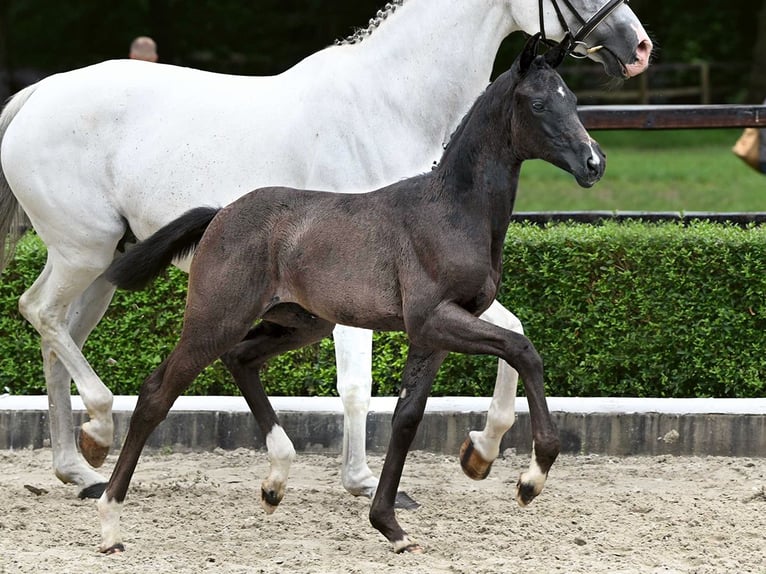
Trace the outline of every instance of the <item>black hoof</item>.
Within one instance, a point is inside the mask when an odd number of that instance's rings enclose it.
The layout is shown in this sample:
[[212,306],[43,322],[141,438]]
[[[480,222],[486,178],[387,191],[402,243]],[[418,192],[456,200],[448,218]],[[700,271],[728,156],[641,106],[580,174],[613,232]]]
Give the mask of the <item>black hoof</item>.
[[274,490],[268,491],[262,489],[262,500],[267,504],[273,507],[279,506],[281,499]]
[[97,499],[101,497],[107,485],[106,481],[101,483],[97,483],[83,489],[78,495],[78,499]]
[[396,496],[395,503],[394,507],[398,509],[409,510],[414,510],[418,509],[421,505],[406,493],[402,491],[398,491]]
[[425,553],[423,549],[419,544],[415,543],[411,543],[401,548],[396,550],[396,554],[403,554],[407,553],[412,554],[420,554]]
[[118,543],[106,549],[99,551],[104,554],[107,555],[119,554],[125,552],[125,548],[122,543]]
[[520,480],[517,484],[518,492],[518,499],[521,505],[525,506],[529,504],[537,495],[534,491],[534,486],[529,483],[522,483]]

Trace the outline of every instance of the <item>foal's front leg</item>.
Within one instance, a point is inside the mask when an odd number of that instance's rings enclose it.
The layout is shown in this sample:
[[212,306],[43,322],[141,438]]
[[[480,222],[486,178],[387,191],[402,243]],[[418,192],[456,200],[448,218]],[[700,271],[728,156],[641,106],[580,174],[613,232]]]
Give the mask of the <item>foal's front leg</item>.
[[542,360],[530,341],[525,336],[493,325],[476,317],[454,303],[444,303],[430,313],[411,320],[408,326],[408,334],[413,343],[426,343],[451,351],[466,354],[488,354],[498,356],[510,364],[519,374],[524,384],[529,406],[533,438],[532,447],[533,456],[528,470],[521,475],[517,484],[516,500],[524,507],[541,492],[549,471],[559,452],[558,432],[548,409],[544,393],[543,370]]
[[421,552],[420,546],[412,542],[398,523],[395,516],[395,504],[398,488],[406,457],[424,412],[428,396],[436,374],[447,353],[442,351],[435,351],[410,345],[409,351],[402,378],[402,385],[399,398],[392,420],[392,432],[378,487],[372,502],[370,513],[370,521],[392,544],[395,552]]

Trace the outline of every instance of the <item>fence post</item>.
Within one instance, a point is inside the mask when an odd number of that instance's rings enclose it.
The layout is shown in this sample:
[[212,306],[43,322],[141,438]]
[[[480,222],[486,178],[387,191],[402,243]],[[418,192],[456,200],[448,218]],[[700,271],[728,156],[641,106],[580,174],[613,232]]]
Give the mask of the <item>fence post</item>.
[[700,102],[704,105],[709,105],[711,101],[710,70],[710,64],[706,61],[702,60],[699,62],[700,68],[701,96],[702,101]]

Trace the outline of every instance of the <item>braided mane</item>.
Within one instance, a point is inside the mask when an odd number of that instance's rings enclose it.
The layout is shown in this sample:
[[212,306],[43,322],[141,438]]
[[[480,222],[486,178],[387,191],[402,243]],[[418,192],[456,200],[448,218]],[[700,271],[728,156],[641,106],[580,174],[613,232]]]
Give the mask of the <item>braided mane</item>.
[[402,6],[406,0],[393,0],[385,4],[383,8],[377,12],[375,17],[370,19],[367,28],[363,29],[356,29],[351,35],[344,39],[340,40],[336,40],[335,45],[352,45],[361,42],[372,34],[382,23],[385,19],[396,11],[396,9]]

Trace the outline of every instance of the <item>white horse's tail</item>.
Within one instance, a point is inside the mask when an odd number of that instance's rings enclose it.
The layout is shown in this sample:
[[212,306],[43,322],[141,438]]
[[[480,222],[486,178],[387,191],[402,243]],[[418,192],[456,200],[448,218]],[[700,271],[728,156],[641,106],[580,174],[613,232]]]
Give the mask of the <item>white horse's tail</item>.
[[[1,165],[0,166],[0,249],[0,273],[12,258],[17,244],[24,231],[23,225],[27,221],[26,216],[11,189]],[[7,128],[13,119],[35,90],[38,85],[34,84],[20,91],[9,100],[0,115],[0,147]]]

